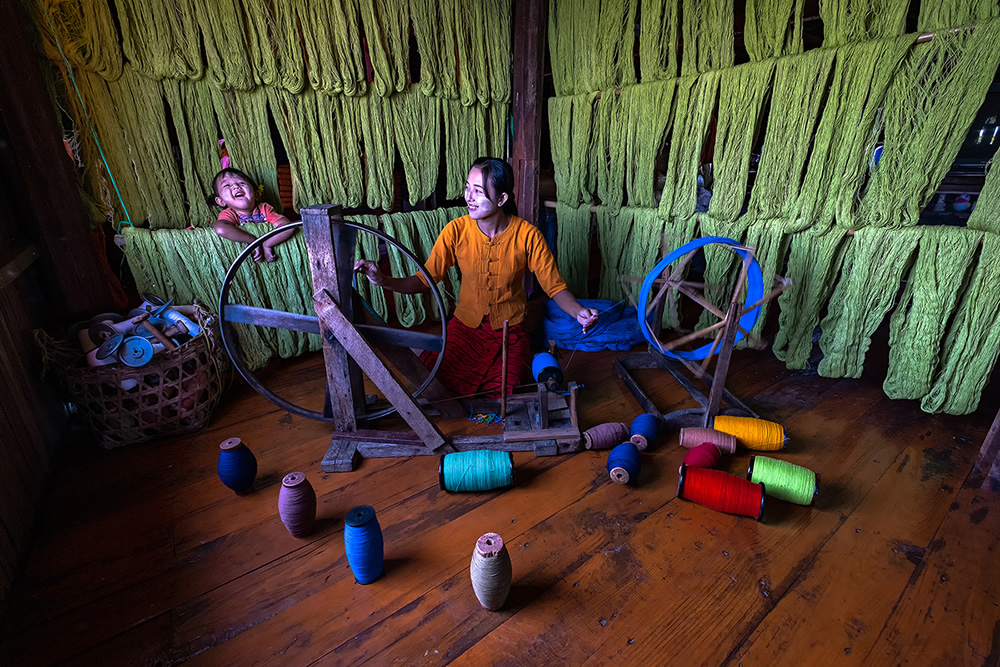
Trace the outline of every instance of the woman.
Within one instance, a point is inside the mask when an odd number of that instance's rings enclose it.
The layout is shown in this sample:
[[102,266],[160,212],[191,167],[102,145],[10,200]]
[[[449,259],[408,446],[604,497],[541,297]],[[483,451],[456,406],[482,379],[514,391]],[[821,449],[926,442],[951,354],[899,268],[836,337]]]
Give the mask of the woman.
[[[566,312],[580,323],[584,331],[598,321],[598,311],[581,306],[560,275],[554,257],[538,228],[517,216],[513,195],[513,170],[505,161],[481,157],[472,165],[465,188],[465,198],[469,211],[467,215],[449,222],[438,237],[425,266],[435,282],[441,281],[450,267],[457,264],[463,279],[454,316],[448,323],[448,344],[437,378],[459,396],[482,392],[496,396],[500,394],[502,366],[502,333],[505,320],[509,323],[507,393],[519,384],[523,370],[530,367],[530,340],[523,326],[526,310],[526,295],[522,286],[525,270],[533,272],[543,290]],[[429,289],[422,275],[396,278],[384,275],[372,260],[356,260],[354,270],[363,274],[374,284],[396,292],[413,294]],[[421,359],[429,366],[433,364],[436,353],[425,353]]]

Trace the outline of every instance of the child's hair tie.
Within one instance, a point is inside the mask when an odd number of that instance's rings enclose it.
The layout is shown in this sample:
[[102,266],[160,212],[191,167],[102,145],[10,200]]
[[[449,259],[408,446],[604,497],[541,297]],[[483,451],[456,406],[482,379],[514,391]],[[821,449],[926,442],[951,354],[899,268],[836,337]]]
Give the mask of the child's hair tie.
[[263,184],[259,184],[256,188],[255,193],[256,193],[256,197],[258,200],[262,198],[264,192],[264,188]]

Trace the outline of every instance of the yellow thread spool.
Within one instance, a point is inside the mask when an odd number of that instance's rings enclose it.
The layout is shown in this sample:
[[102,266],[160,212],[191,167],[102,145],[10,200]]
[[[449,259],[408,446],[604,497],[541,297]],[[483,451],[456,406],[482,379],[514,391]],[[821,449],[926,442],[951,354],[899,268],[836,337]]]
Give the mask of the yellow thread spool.
[[783,427],[779,424],[765,420],[742,417],[720,415],[715,417],[714,424],[715,429],[732,435],[736,438],[740,445],[748,449],[760,451],[776,451],[785,448],[786,436]]

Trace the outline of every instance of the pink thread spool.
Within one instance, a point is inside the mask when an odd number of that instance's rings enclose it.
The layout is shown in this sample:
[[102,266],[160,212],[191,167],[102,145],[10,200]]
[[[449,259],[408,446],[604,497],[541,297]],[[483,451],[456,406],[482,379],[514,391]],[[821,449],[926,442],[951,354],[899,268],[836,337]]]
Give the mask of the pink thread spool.
[[281,520],[292,536],[299,538],[307,536],[312,530],[315,522],[317,502],[314,490],[303,472],[293,472],[288,474],[283,478],[281,488],[279,492],[278,509]]
[[718,447],[714,443],[706,442],[698,446],[688,450],[683,461],[683,465],[694,468],[710,468],[714,469],[720,461],[722,456]]
[[589,429],[583,433],[583,438],[585,449],[602,450],[610,449],[629,438],[629,428],[623,423],[613,422],[598,425]]
[[693,427],[680,429],[680,435],[679,440],[681,446],[689,449],[697,447],[706,442],[716,445],[721,453],[731,455],[735,453],[736,447],[736,438],[729,434],[709,428]]

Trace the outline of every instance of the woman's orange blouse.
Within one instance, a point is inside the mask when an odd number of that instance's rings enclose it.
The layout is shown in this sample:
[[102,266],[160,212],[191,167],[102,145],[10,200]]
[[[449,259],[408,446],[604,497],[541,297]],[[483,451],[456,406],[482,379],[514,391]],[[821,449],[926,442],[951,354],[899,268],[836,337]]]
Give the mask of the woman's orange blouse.
[[[477,328],[487,314],[493,329],[502,328],[505,319],[512,325],[522,322],[526,311],[526,295],[523,288],[524,272],[529,269],[534,274],[543,290],[551,297],[568,288],[557,267],[556,262],[539,228],[514,215],[506,229],[491,240],[480,230],[476,221],[468,215],[449,221],[437,239],[425,266],[435,282],[440,282],[449,268],[457,264],[461,274],[461,287],[455,315],[464,325]],[[425,283],[424,275],[418,274]]]

